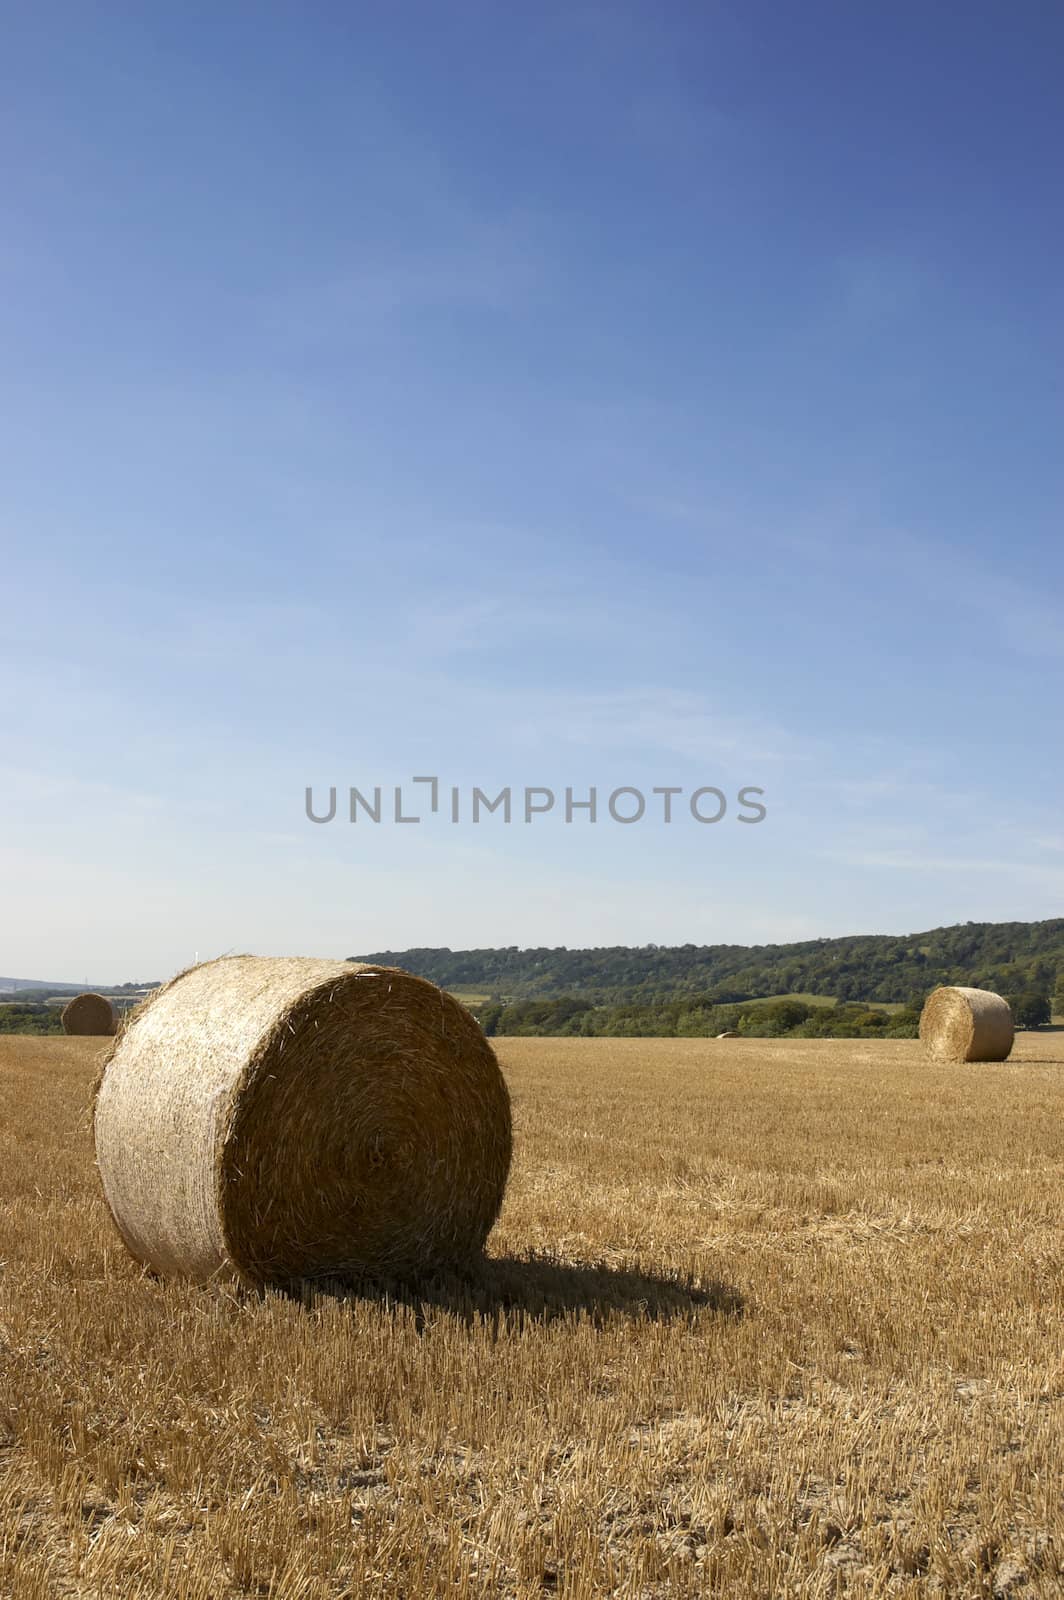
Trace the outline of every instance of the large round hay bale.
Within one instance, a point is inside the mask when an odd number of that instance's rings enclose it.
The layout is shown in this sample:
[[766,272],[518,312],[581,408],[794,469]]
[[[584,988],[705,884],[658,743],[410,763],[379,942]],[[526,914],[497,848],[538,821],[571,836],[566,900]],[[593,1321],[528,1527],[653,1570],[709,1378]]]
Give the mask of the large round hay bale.
[[435,985],[397,970],[341,961],[238,956],[194,966],[154,993],[126,1022],[99,1075],[94,1114],[96,1156],[105,1196],[120,1233],[134,1257],[154,1269],[203,1281],[220,1273],[256,1285],[372,1273],[403,1275],[459,1263],[480,1251],[500,1209],[512,1153],[509,1094],[491,1047],[467,1010]]
[[941,986],[931,993],[922,1010],[919,1026],[919,1036],[927,1052],[936,1059],[955,1062],[976,1061],[1000,1061],[1007,1058],[1013,1045],[1014,1031],[1012,1016],[1008,1003],[994,992],[967,987]]
[[115,1015],[110,999],[93,992],[86,992],[75,997],[66,1004],[61,1014],[63,1029],[67,1035],[107,1036],[115,1033]]

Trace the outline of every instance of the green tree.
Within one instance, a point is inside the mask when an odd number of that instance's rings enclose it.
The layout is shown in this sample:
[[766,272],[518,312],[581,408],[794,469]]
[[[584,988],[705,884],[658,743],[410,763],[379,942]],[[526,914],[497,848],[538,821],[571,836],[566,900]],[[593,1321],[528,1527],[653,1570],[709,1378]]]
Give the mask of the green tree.
[[482,1006],[477,1014],[478,1019],[485,1034],[491,1036],[497,1031],[498,1023],[504,1009],[501,1003],[492,1002]]
[[1014,1020],[1019,1027],[1034,1028],[1050,1023],[1050,1002],[1047,994],[1029,990],[1020,995],[1014,1006]]
[[809,1006],[803,1002],[794,1000],[783,1000],[766,1007],[769,1017],[781,1033],[790,1031],[808,1019],[810,1012]]

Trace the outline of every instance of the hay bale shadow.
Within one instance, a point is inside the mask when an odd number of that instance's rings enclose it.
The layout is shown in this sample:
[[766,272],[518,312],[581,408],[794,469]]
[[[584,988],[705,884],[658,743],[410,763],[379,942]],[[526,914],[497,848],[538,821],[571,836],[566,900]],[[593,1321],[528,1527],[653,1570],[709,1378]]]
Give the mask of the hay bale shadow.
[[484,1257],[466,1268],[409,1280],[369,1278],[350,1279],[329,1278],[292,1284],[282,1292],[309,1305],[322,1297],[345,1301],[370,1301],[413,1309],[420,1331],[432,1313],[443,1311],[470,1325],[488,1322],[497,1330],[584,1316],[599,1326],[619,1316],[646,1321],[695,1321],[708,1314],[737,1318],[744,1314],[744,1302],[737,1288],[721,1281],[702,1282],[678,1273],[664,1275],[614,1267],[604,1263],[574,1263],[539,1254],[526,1257]]

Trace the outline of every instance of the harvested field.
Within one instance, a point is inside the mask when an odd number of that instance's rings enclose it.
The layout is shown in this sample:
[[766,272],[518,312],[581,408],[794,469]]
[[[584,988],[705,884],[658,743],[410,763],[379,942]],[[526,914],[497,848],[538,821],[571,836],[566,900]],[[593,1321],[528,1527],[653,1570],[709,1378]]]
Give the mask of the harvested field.
[[503,1213],[478,1278],[309,1301],[157,1280],[139,1271],[115,1236],[93,1171],[89,1122],[92,1080],[107,1040],[0,1037],[0,1596],[180,1600],[567,1596],[1058,1596],[1064,1593],[1064,1036],[1020,1034],[1007,1064],[929,1064],[917,1041],[496,1040],[515,1102],[515,1158]]

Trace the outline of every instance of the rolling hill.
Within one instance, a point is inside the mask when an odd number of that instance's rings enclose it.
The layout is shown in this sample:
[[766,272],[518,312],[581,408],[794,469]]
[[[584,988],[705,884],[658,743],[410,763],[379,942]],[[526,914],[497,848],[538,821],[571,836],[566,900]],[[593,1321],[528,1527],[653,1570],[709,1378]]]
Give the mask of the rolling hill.
[[514,999],[552,998],[571,994],[600,1005],[635,1000],[654,1003],[696,997],[723,1002],[765,995],[808,993],[837,999],[906,1004],[918,1002],[938,983],[963,983],[1011,994],[1031,988],[1048,994],[1064,970],[1064,922],[1064,918],[1032,923],[966,923],[904,935],[857,935],[764,946],[698,945],[569,949],[565,947],[478,949],[421,948],[376,952],[352,958],[401,967],[449,988]]

